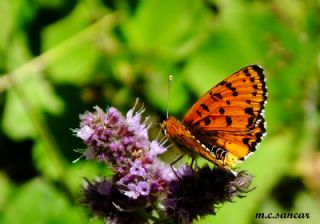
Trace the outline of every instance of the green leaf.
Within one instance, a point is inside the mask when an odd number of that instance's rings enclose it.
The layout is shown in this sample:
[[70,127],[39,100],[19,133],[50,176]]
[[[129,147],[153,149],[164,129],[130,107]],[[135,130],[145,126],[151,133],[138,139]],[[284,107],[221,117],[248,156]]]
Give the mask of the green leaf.
[[[92,16],[85,4],[79,3],[69,16],[49,26],[44,30],[43,37],[43,50],[46,51],[50,50],[53,51],[62,43],[65,47],[62,49],[55,51],[54,63],[50,62],[47,69],[50,77],[54,82],[63,83],[85,83],[92,79],[93,70],[95,69],[97,57],[99,56],[98,48],[95,45],[94,37],[90,38],[90,32],[96,32],[93,30],[86,30],[85,35],[80,33],[91,24]],[[74,43],[65,42],[67,39],[69,42],[71,37],[73,40],[79,44],[74,46]],[[95,38],[104,38],[98,36]]]
[[61,169],[65,168],[63,167],[56,167],[61,165],[55,162],[57,161],[53,161],[53,157],[50,153],[50,151],[48,151],[46,146],[42,140],[37,140],[33,148],[32,154],[35,165],[42,175],[51,179],[56,179],[61,178]]
[[293,210],[293,212],[302,213],[309,213],[310,217],[308,220],[307,218],[299,220],[299,223],[319,223],[320,221],[320,215],[318,211],[320,207],[320,205],[319,201],[315,195],[313,195],[313,192],[302,192],[296,197],[295,206]]
[[33,118],[42,119],[38,116],[44,111],[54,114],[60,114],[63,109],[63,103],[54,93],[52,88],[48,82],[44,80],[37,76],[33,76],[23,82],[23,85],[21,85],[15,89],[11,89],[7,92],[6,101],[2,123],[4,131],[11,137],[17,139],[22,139],[34,136],[36,132],[35,123],[40,121]]
[[81,160],[75,163],[71,164],[70,164],[69,168],[65,174],[68,185],[76,195],[77,194],[81,193],[81,190],[84,183],[85,183],[84,178],[86,178],[90,181],[94,181],[97,177],[102,178],[106,178],[111,179],[112,177],[113,171],[106,164],[90,161],[85,160],[85,158],[82,158]]
[[0,175],[0,210],[0,223],[4,223],[2,221],[2,216],[3,216],[2,212],[4,209],[6,205],[10,199],[9,195],[10,195],[13,189],[13,185],[10,182],[8,178],[5,174],[1,172]]
[[[1,54],[4,53],[5,49],[6,49],[10,34],[14,28],[14,24],[16,21],[16,14],[15,5],[14,1],[0,1],[0,13],[2,18],[7,18],[5,19],[1,19],[0,22],[1,31],[0,34],[0,52]],[[0,64],[1,66],[3,62],[5,62],[1,60]]]
[[202,19],[204,12],[202,6],[196,1],[189,1],[188,4],[182,0],[171,1],[167,0],[162,1],[150,0],[141,2],[134,17],[129,20],[128,23],[123,26],[124,31],[127,36],[129,44],[135,50],[147,51],[157,49],[157,52],[166,51],[171,48],[176,48],[179,43],[188,39],[193,32],[188,28],[193,27],[200,30],[203,26]]
[[78,3],[71,13],[62,19],[46,27],[44,31],[42,36],[43,42],[42,48],[44,52],[52,48],[71,37],[77,34],[90,25],[91,21],[91,16],[89,8],[83,3]]
[[73,202],[68,201],[65,195],[58,191],[42,179],[35,179],[18,188],[14,193],[11,194],[10,203],[6,207],[3,214],[3,223],[17,224],[24,223],[42,224],[43,223],[80,223],[89,223],[83,210]]

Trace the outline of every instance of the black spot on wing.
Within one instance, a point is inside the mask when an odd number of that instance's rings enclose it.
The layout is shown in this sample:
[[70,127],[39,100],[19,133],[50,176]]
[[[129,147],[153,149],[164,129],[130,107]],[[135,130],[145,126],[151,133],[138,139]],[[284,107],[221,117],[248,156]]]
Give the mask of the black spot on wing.
[[254,123],[254,119],[256,118],[252,116],[248,118],[248,122],[247,126],[248,128],[252,126]]
[[211,98],[215,101],[217,101],[219,99],[223,99],[222,95],[219,93],[214,93],[211,91],[210,90],[209,94]]
[[220,99],[224,99],[223,98],[220,93],[216,93],[212,95]]
[[250,75],[251,77],[251,75],[248,70],[248,68],[246,68],[242,71],[246,74],[245,75],[249,77]]
[[252,107],[249,107],[244,109],[245,113],[250,115],[254,116],[254,112]]
[[221,107],[219,110],[220,115],[221,114],[224,114],[225,111],[224,108]]
[[[253,152],[257,150],[256,149],[257,142],[252,142],[249,149],[251,149],[249,150]],[[260,142],[260,141],[259,140],[259,142]]]
[[232,120],[230,116],[226,116],[226,120],[227,126],[230,126],[232,124]]
[[205,125],[209,125],[211,122],[209,118],[210,117],[206,117],[204,120]]
[[255,135],[257,139],[261,139],[263,135],[263,133],[261,132],[256,133]]
[[222,81],[217,85],[223,85],[227,83],[224,79],[223,81]]
[[207,105],[205,104],[200,104],[201,107],[208,112],[209,112],[209,109]]
[[228,83],[227,82],[226,87],[232,91],[235,91],[236,89],[234,86],[233,88],[231,83]]
[[259,76],[263,76],[263,70],[260,66],[256,65],[253,65],[251,66],[253,70],[257,72],[259,75]]
[[248,146],[250,148],[251,147],[249,143],[250,139],[251,138],[243,138],[242,140],[244,144]]

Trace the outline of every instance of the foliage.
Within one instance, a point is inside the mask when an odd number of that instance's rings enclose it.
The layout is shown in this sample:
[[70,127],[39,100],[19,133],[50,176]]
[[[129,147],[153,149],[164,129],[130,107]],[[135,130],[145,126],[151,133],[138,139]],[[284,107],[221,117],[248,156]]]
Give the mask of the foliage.
[[[77,128],[80,114],[96,105],[105,108],[112,105],[126,112],[138,96],[144,103],[147,114],[151,115],[155,137],[159,130],[158,123],[165,118],[167,101],[167,79],[169,74],[175,76],[171,87],[170,113],[180,118],[200,95],[231,73],[249,64],[260,64],[265,70],[269,94],[268,103],[266,107],[267,135],[255,154],[239,166],[256,176],[254,182],[257,188],[244,199],[225,205],[217,210],[217,215],[201,219],[198,223],[263,223],[267,220],[255,219],[256,212],[311,212],[311,219],[302,221],[310,223],[320,223],[320,217],[318,213],[320,192],[319,174],[320,154],[320,103],[319,26],[320,1],[311,1],[207,0],[144,1],[102,0],[63,1],[59,0],[41,1],[14,0],[0,2],[0,73],[0,125],[0,223],[89,223],[101,222],[90,217],[77,203],[81,193],[82,177],[109,176],[111,171],[102,166],[91,164],[83,159],[75,164],[71,163],[80,155],[73,150],[85,147],[80,140],[72,136],[71,128]],[[168,162],[172,161],[173,155],[168,154]]]

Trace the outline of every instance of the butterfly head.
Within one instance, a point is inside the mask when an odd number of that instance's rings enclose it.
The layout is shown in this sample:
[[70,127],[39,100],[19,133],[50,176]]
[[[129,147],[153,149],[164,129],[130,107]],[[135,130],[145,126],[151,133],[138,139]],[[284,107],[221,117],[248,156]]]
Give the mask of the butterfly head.
[[178,122],[180,122],[177,119],[172,116],[168,116],[168,118],[162,122],[161,127],[162,132],[165,136],[170,137],[172,136],[174,130],[177,123]]
[[166,129],[167,125],[167,121],[165,119],[161,124],[161,126],[160,124],[161,130],[163,135],[167,136],[167,127]]
[[168,118],[161,124],[161,128],[164,135],[176,144],[179,145],[181,144],[179,144],[182,140],[181,141],[182,135],[185,139],[185,136],[190,137],[192,137],[191,134],[184,125],[183,123],[174,117],[172,116],[168,116]]

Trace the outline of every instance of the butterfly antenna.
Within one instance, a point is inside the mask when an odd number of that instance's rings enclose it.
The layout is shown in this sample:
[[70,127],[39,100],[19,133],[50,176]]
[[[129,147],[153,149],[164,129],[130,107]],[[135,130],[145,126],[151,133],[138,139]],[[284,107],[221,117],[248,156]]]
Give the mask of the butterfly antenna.
[[171,83],[173,79],[173,77],[174,76],[170,75],[168,77],[168,92],[167,105],[166,118],[168,118],[169,111],[170,101],[171,87]]

